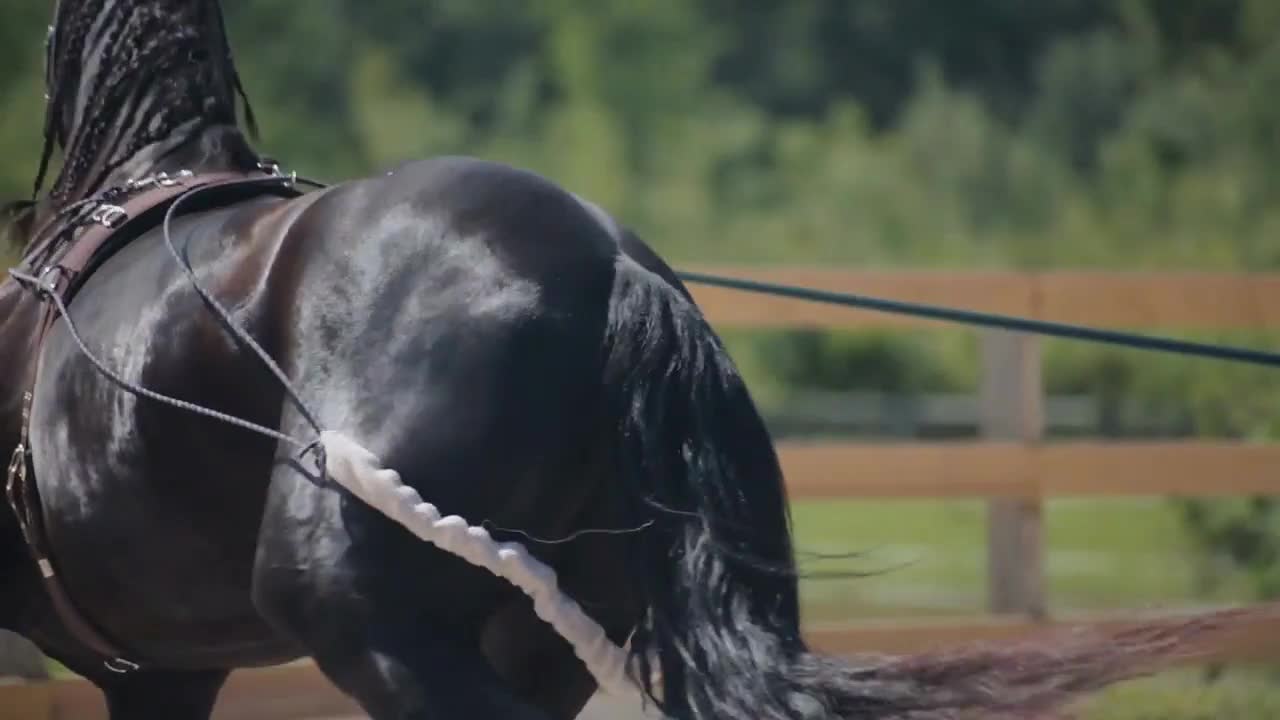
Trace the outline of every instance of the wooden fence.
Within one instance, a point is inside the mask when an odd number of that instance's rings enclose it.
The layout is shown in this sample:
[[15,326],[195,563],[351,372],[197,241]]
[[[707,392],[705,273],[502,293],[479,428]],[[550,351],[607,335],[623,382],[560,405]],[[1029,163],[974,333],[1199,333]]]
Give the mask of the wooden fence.
[[[808,629],[817,646],[839,653],[870,651],[903,652],[968,641],[1011,639],[1047,631],[1060,624],[1123,625],[1141,615],[1047,619],[1044,583],[1042,504],[1046,498],[1074,496],[1197,496],[1280,495],[1280,445],[1236,442],[1043,442],[1044,400],[1039,340],[1033,336],[982,330],[982,379],[980,389],[982,439],[928,443],[784,443],[780,448],[792,498],[979,498],[989,500],[989,615],[978,618],[866,622]],[[713,271],[740,277],[1055,321],[1140,330],[1280,330],[1280,275],[1201,273],[881,271],[719,267]],[[840,329],[938,327],[936,322],[693,285],[694,296],[718,328],[795,328]],[[237,673],[220,702],[217,717],[244,720],[302,718],[348,713],[354,708],[306,664]],[[0,719],[102,718],[99,700],[78,680],[0,688]],[[1260,619],[1257,624],[1219,639],[1211,653],[1221,660],[1251,660],[1280,658],[1280,622]]]
[[[1045,422],[1040,339],[1027,334],[981,330],[982,373],[979,394],[983,439],[974,443],[787,445],[781,448],[793,497],[983,497],[990,500],[988,537],[989,609],[997,613],[1020,613],[1036,619],[1046,617],[1043,563],[1042,501],[1044,497],[1103,495],[1203,495],[1280,494],[1280,476],[1269,473],[1280,459],[1280,446],[1207,442],[1042,443]],[[871,271],[739,267],[708,270],[737,277],[1058,322],[1147,331],[1280,330],[1280,275],[1213,273]],[[693,286],[695,298],[718,327],[843,329],[941,327],[940,321],[826,305],[712,287]]]

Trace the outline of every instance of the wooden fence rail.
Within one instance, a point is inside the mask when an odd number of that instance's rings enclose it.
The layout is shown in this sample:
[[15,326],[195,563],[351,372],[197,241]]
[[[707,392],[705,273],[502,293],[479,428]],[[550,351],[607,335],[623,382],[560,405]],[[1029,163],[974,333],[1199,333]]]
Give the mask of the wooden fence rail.
[[[1280,329],[1280,274],[1192,272],[1043,271],[861,270],[770,267],[689,267],[693,270],[780,284],[790,284],[837,292],[845,292],[1044,320],[1114,328],[1236,330]],[[942,327],[939,321],[840,307],[700,285],[689,286],[695,299],[716,326],[742,328],[846,328]]]
[[[1023,638],[1066,623],[1044,617],[1042,499],[1073,496],[1175,495],[1186,496],[1280,495],[1280,445],[1227,442],[1043,442],[1044,404],[1038,340],[1029,337],[985,330],[981,344],[983,375],[979,391],[984,439],[976,442],[873,444],[781,444],[780,449],[792,498],[974,498],[990,500],[991,617],[883,622],[809,629],[816,645],[833,652],[907,652],[964,642]],[[799,268],[719,268],[692,268],[759,280],[1039,319],[1114,328],[1215,331],[1280,329],[1280,275],[1217,273],[950,271],[864,271]],[[693,285],[695,298],[718,328],[791,328],[836,329],[939,327],[932,321]],[[236,674],[221,698],[216,716],[220,720],[290,720],[352,713],[355,707],[306,664]],[[0,720],[96,720],[104,717],[98,695],[81,680],[58,681],[0,688]],[[1280,659],[1280,621],[1267,619],[1219,641],[1213,656],[1226,660]],[[1084,618],[1083,623],[1116,628],[1133,618]]]
[[1280,495],[1280,444],[1237,442],[1128,442],[1075,441],[1037,444],[994,441],[952,441],[931,443],[783,443],[778,446],[792,500],[848,498],[954,499],[972,498],[1033,499],[1047,498],[1153,496],[1210,497]]
[[[1041,445],[1045,423],[1040,338],[984,329],[981,336],[981,425],[988,442],[963,445],[855,446],[790,446],[783,449],[793,497],[988,497],[989,610],[1043,617],[1047,608],[1043,571],[1042,498],[1055,496],[1276,494],[1280,489],[1280,473],[1271,478],[1280,449],[1265,446],[1195,443]],[[920,270],[890,271],[801,268],[718,267],[691,269],[755,280],[1052,321],[1111,328],[1227,331],[1280,329],[1280,275],[1251,273],[1066,271],[1049,272]],[[694,284],[690,289],[717,328],[781,329],[786,328],[833,329],[940,327],[939,321],[854,309]]]

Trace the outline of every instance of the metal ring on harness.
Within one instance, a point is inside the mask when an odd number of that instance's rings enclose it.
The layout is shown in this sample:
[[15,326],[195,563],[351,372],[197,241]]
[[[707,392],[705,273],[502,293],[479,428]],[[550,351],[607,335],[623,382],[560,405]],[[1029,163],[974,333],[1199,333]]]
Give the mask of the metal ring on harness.
[[111,672],[119,674],[126,674],[140,669],[139,665],[123,658],[111,658],[103,662],[104,667]]

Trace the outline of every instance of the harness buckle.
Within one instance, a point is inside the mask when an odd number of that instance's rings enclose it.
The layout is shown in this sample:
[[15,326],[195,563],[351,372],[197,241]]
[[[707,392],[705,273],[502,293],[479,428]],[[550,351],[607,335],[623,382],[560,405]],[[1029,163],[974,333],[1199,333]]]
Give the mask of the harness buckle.
[[18,444],[12,455],[8,466],[6,486],[6,497],[13,511],[21,533],[25,541],[30,543],[31,537],[28,512],[23,496],[24,489],[27,481],[27,470],[28,450],[25,441]]
[[151,186],[164,187],[172,187],[182,184],[184,180],[194,176],[193,171],[186,169],[182,169],[171,175],[167,172],[160,172],[153,175],[128,180],[121,190],[126,192],[140,190]]
[[60,265],[53,264],[43,267],[37,278],[34,290],[37,295],[43,299],[57,292],[59,280],[66,275],[66,269]]
[[160,173],[155,177],[156,184],[162,187],[172,187],[182,184],[184,180],[193,177],[194,173],[186,169],[181,169],[174,177],[165,172]]
[[27,452],[25,443],[19,443],[14,450],[8,465],[7,473],[6,492],[11,502],[14,500],[18,485],[26,480]]
[[105,204],[99,207],[90,215],[90,219],[94,222],[98,223],[110,229],[115,229],[119,227],[128,219],[128,213],[124,208],[116,205]]
[[273,176],[281,176],[281,167],[278,161],[269,157],[263,157],[257,164],[257,168]]
[[6,496],[14,510],[25,537],[27,532],[26,519],[22,511],[23,505],[22,499],[19,494],[27,479],[27,471],[29,431],[33,394],[30,390],[23,394],[21,416],[20,439],[12,454],[7,470],[6,485]]
[[103,664],[106,669],[114,673],[121,674],[126,674],[140,669],[139,665],[123,658],[112,658],[105,661]]

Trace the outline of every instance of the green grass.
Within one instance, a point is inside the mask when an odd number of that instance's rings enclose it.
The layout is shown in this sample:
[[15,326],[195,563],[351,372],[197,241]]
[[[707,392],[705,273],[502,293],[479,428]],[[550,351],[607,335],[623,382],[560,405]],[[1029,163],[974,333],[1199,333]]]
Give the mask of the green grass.
[[1280,684],[1275,673],[1253,669],[1236,669],[1211,682],[1206,682],[1203,671],[1179,671],[1117,686],[1078,705],[1081,720],[1273,720],[1280,717]]
[[[868,577],[807,579],[802,586],[808,619],[831,620],[873,616],[983,612],[986,594],[985,502],[977,501],[859,501],[797,502],[793,508],[798,546],[805,571],[876,573]],[[1171,503],[1160,499],[1055,500],[1046,505],[1046,567],[1050,609],[1055,612],[1172,607],[1211,602],[1248,600],[1240,578],[1228,576],[1227,584],[1212,594],[1197,590],[1197,561]],[[805,552],[827,554],[857,552],[856,558],[834,560],[805,558]]]
[[[985,611],[985,503],[978,501],[844,501],[795,503],[793,510],[799,552],[866,553],[854,560],[801,561],[805,570],[879,572],[867,578],[806,580],[802,585],[807,621],[836,621],[862,618],[979,613]],[[1197,591],[1195,557],[1172,504],[1160,499],[1055,500],[1046,506],[1047,581],[1052,612],[1169,608],[1211,602],[1251,600],[1238,577],[1214,594]],[[1214,682],[1207,682],[1204,669],[1175,671],[1113,687],[1079,705],[1079,720],[1273,720],[1280,717],[1280,672],[1232,668]]]

